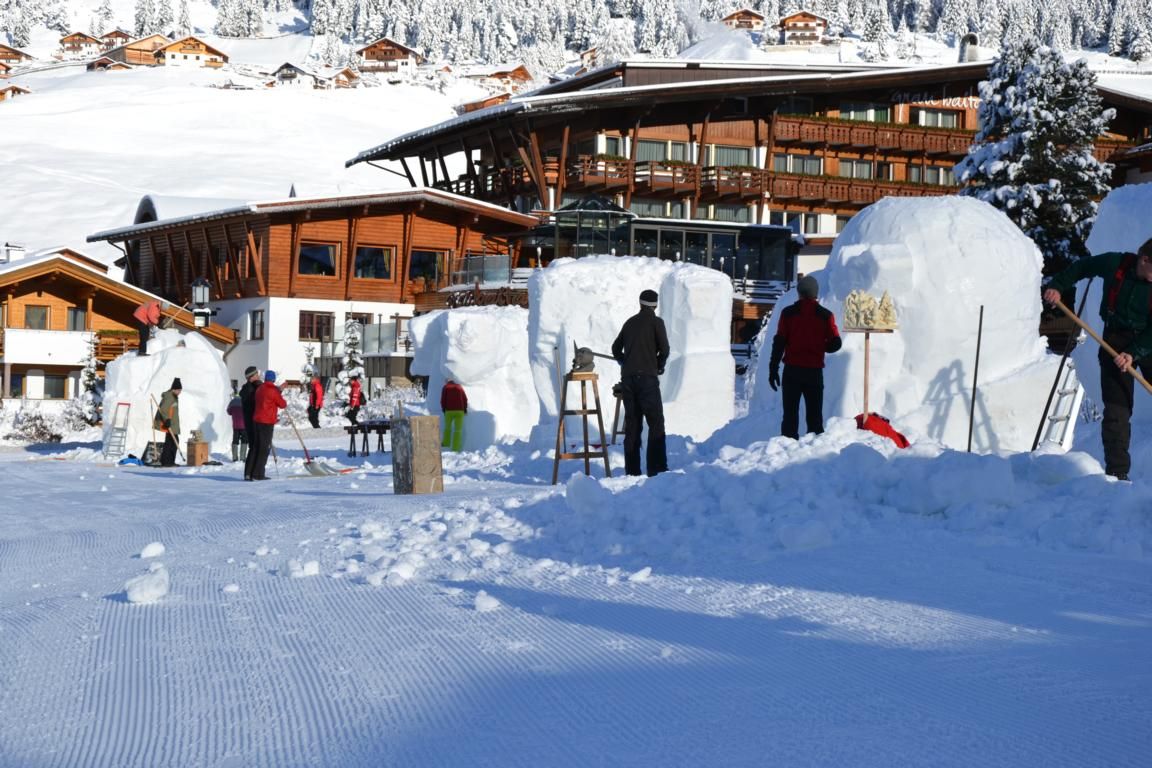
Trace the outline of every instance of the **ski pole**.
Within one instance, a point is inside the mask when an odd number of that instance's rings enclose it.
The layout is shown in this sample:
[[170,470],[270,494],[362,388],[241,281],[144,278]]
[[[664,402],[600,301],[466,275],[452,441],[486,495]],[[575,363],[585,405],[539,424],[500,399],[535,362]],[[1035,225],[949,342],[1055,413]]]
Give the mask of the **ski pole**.
[[980,305],[975,363],[974,367],[972,391],[972,398],[970,406],[970,411],[968,435],[967,452],[971,453],[974,422],[974,415],[978,391],[977,387],[978,381],[978,373],[981,347],[984,306]]
[[[1063,302],[1058,300],[1055,305],[1080,327],[1086,331],[1111,357],[1115,358],[1119,353],[1112,347],[1087,324],[1083,321],[1063,304]],[[1152,395],[1152,385],[1141,374],[1133,364],[1127,371],[1137,381]]]

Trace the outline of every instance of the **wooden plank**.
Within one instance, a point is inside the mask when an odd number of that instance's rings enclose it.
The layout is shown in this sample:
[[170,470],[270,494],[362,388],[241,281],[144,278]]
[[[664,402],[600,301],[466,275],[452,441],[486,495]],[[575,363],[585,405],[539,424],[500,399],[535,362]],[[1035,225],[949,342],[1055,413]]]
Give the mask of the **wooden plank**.
[[[344,300],[347,301],[351,300],[351,283],[355,266],[359,217],[353,215],[348,218],[348,246],[346,258],[347,260],[346,271],[344,283]],[[367,206],[365,206],[365,215],[367,215]]]
[[212,252],[212,244],[208,228],[206,226],[201,229],[202,238],[204,238],[207,257],[212,266],[212,271],[216,287],[218,299],[223,299],[224,295],[223,280],[220,267]]
[[403,238],[400,259],[400,269],[398,275],[401,288],[400,300],[402,304],[408,300],[408,273],[410,264],[413,223],[413,214],[410,210],[404,212],[403,227]]
[[246,282],[244,277],[241,272],[235,256],[235,248],[229,230],[228,224],[224,222],[223,226],[226,244],[226,249],[228,261],[232,268],[235,281],[237,286],[237,290],[235,294],[237,298],[247,297]]
[[411,186],[414,188],[418,186],[409,166],[406,158],[401,158],[401,163],[405,173],[409,181]]
[[[172,265],[173,271],[173,278],[178,286],[183,286],[186,282],[183,278],[183,269],[178,267],[172,237],[170,232],[164,232],[164,238],[168,249],[169,259]],[[184,303],[182,287],[177,294],[183,304]]]
[[393,419],[391,425],[394,494],[426,494],[443,492],[443,474],[442,470],[440,416],[407,416]]
[[291,245],[288,257],[288,270],[289,274],[288,297],[295,297],[295,277],[297,270],[297,262],[301,239],[302,223],[298,216],[292,218],[291,229]]
[[257,282],[259,296],[267,296],[266,286],[263,275],[263,263],[260,253],[260,246],[256,241],[252,230],[248,222],[245,222],[245,228],[249,258],[250,270],[254,269]]
[[547,186],[544,170],[538,132],[533,128],[529,128],[529,145],[532,162],[531,168],[540,201],[540,207],[545,209],[548,205]]
[[565,124],[562,131],[562,135],[557,182],[557,190],[554,208],[559,208],[563,206],[563,197],[565,189],[567,160],[570,137],[570,126]]

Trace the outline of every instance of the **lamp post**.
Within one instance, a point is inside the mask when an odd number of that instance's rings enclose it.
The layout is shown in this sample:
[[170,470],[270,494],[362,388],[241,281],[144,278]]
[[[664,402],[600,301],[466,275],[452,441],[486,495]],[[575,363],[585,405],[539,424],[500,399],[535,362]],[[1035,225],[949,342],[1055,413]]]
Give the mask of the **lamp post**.
[[216,314],[216,310],[209,307],[211,284],[204,277],[199,277],[191,283],[191,291],[193,307],[194,325],[198,328],[204,328],[209,325],[211,317]]

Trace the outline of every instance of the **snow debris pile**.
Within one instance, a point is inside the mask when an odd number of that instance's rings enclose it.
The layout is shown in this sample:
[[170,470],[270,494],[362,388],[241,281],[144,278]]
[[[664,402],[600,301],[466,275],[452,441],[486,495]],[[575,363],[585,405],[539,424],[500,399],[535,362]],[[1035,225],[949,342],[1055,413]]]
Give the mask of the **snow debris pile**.
[[140,559],[147,559],[161,556],[165,553],[166,549],[165,545],[160,542],[152,542],[145,546],[141,551],[139,555]]
[[415,350],[412,366],[413,374],[428,376],[427,405],[429,413],[441,413],[440,392],[447,378],[453,379],[465,388],[469,407],[465,417],[464,450],[478,450],[505,440],[527,440],[538,421],[539,412],[535,405],[536,395],[528,366],[527,332],[528,312],[520,307],[472,307],[434,312],[412,318],[409,326]]
[[[981,305],[984,309],[973,439],[973,451],[1030,451],[1046,393],[1055,374],[1058,358],[1048,355],[1037,330],[1041,312],[1040,289],[1042,258],[1035,245],[1003,214],[983,202],[958,197],[886,198],[853,217],[837,240],[825,270],[814,274],[821,283],[821,303],[842,319],[844,300],[852,290],[863,290],[879,298],[886,290],[895,302],[900,327],[894,334],[872,335],[869,410],[886,416],[910,438],[927,438],[953,448],[966,448]],[[824,415],[852,417],[863,411],[864,334],[844,334],[844,349],[826,359]],[[761,349],[750,410],[772,435],[778,432],[781,399],[766,386],[771,342],[778,316],[761,333]],[[781,300],[782,306],[797,300],[794,292]]]
[[130,603],[152,603],[160,600],[168,594],[170,586],[170,578],[169,573],[164,565],[158,562],[152,562],[150,566],[148,572],[128,580],[124,586],[126,598]]
[[231,420],[225,411],[231,396],[230,380],[220,352],[199,334],[186,334],[171,329],[158,331],[148,344],[148,355],[142,357],[133,352],[121,356],[107,364],[104,403],[104,446],[108,445],[117,403],[127,403],[131,406],[124,451],[142,457],[147,442],[163,440],[163,434],[154,430],[152,421],[162,393],[170,388],[174,378],[181,378],[182,392],[178,401],[182,434],[178,436],[181,443],[191,437],[192,430],[200,429],[212,452],[228,453],[232,435]]

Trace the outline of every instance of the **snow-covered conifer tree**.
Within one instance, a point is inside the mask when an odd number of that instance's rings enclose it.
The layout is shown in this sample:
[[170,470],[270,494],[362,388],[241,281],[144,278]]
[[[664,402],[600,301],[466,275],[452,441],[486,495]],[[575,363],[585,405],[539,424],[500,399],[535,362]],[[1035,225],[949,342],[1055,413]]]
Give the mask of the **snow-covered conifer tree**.
[[192,26],[190,18],[190,14],[188,4],[188,0],[180,0],[179,17],[177,23],[177,32],[179,36],[184,36],[192,33]]
[[99,381],[97,374],[98,363],[96,353],[97,337],[94,333],[89,340],[88,347],[81,375],[81,392],[79,397],[80,405],[84,420],[90,425],[94,425],[100,421],[102,397],[98,387]]
[[364,373],[361,342],[363,327],[359,321],[351,318],[345,321],[345,331],[343,341],[343,353],[341,370],[337,374],[334,392],[335,398],[342,406],[348,403],[350,381],[353,375],[363,378]]
[[158,0],[156,8],[156,16],[155,27],[157,31],[167,35],[172,33],[175,20],[171,0]]
[[1060,53],[1032,41],[1004,51],[989,70],[988,79],[980,83],[979,129],[969,155],[956,166],[957,181],[965,185],[960,194],[979,198],[1004,211],[1039,247],[1049,268],[1054,269],[1088,254],[1084,243],[1097,213],[1095,199],[1108,192],[1111,167],[1098,161],[1092,154],[1093,145],[1115,113],[1104,108],[1095,86],[1096,77],[1083,60],[1067,64]]
[[153,0],[136,0],[134,19],[134,31],[137,37],[144,36],[150,34],[154,31],[154,27],[156,15],[155,6]]
[[12,20],[9,32],[13,45],[19,48],[27,47],[31,41],[31,32],[33,21],[29,10],[21,6],[17,6],[15,10],[10,12]]
[[312,34],[317,38],[328,33],[332,15],[332,10],[330,0],[313,0],[312,6],[311,29]]
[[595,46],[598,50],[599,62],[603,66],[627,59],[635,54],[635,47],[632,20],[620,18],[614,18],[608,20],[600,38],[596,41]]
[[111,5],[111,0],[104,0],[96,12],[101,24],[102,34],[110,31],[114,28],[113,21],[115,15]]

